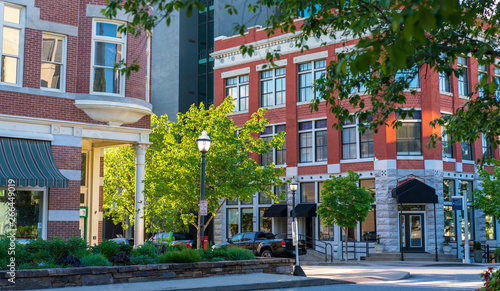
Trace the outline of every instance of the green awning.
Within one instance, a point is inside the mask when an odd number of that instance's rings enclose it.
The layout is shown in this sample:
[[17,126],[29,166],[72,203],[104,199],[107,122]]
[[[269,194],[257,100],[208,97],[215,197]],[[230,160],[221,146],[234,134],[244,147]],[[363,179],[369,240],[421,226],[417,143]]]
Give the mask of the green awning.
[[50,142],[46,141],[19,139],[0,137],[0,186],[5,186],[9,184],[7,180],[12,179],[15,181],[15,186],[59,187],[68,188],[68,178],[61,174],[57,167],[52,154]]

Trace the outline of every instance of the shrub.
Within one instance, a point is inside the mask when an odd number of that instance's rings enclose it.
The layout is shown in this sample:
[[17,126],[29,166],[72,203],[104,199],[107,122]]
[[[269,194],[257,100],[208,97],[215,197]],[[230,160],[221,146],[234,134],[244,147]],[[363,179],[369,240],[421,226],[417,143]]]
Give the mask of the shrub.
[[123,244],[119,244],[119,252],[123,252],[127,254],[127,255],[131,255],[133,250],[133,246],[131,245]]
[[67,255],[69,256],[62,256],[57,258],[55,262],[58,265],[60,265],[64,267],[83,267],[83,266],[79,258],[71,255]]
[[81,262],[83,265],[84,266],[111,266],[112,264],[104,255],[100,254],[94,254],[81,258]]
[[218,249],[201,250],[202,254],[203,261],[224,261],[229,260],[228,253],[226,252],[226,248],[216,248]]
[[146,255],[140,255],[134,256],[133,254],[130,258],[130,263],[133,265],[141,265],[154,264],[158,262],[157,258],[153,258]]
[[9,264],[9,260],[7,259],[2,259],[4,258],[0,259],[0,270],[5,269],[7,269],[7,265]]
[[67,242],[63,239],[59,237],[53,237],[51,240],[47,241],[47,245],[49,254],[50,257],[54,259],[63,256],[68,256],[69,254],[69,250],[67,246]]
[[494,250],[494,254],[496,262],[496,263],[500,263],[500,247],[498,247]]
[[241,248],[235,247],[229,247],[231,248],[226,248],[225,250],[227,253],[230,260],[248,260],[255,259],[255,255],[249,250]]
[[34,263],[33,262],[20,264],[18,267],[18,269],[39,269],[58,268],[62,268],[62,266],[49,261],[50,262],[46,262]]
[[478,240],[475,244],[475,245],[474,249],[477,250],[481,250],[482,245],[481,244]]
[[73,236],[73,237],[67,239],[66,243],[67,251],[68,249],[68,254],[73,256],[82,257],[88,254],[88,246],[85,240],[80,237]]
[[181,251],[174,250],[172,251],[168,251],[159,256],[159,261],[162,263],[190,263],[197,262],[201,261],[201,257],[200,253],[196,250],[188,249],[184,249]]
[[129,265],[130,263],[130,256],[123,252],[119,252],[111,257],[109,260],[113,265]]
[[495,272],[492,267],[488,267],[488,270],[479,275],[483,278],[485,282],[483,287],[476,290],[487,291],[491,291],[500,290],[500,269],[497,269]]
[[135,248],[132,252],[132,255],[137,256],[148,256],[152,258],[157,258],[158,256],[156,252],[156,249],[155,244],[151,243],[146,243],[142,245],[140,245],[136,250]]
[[114,241],[108,240],[109,241],[104,241],[102,242],[98,245],[93,248],[93,249],[95,253],[99,253],[103,255],[108,259],[109,259],[114,255],[120,252],[119,245],[119,244]]
[[50,250],[53,249],[49,246],[50,242],[39,238],[35,240],[30,240],[30,242],[25,245],[26,255],[25,262],[28,263],[41,263],[39,262],[54,260],[56,257],[51,257]]

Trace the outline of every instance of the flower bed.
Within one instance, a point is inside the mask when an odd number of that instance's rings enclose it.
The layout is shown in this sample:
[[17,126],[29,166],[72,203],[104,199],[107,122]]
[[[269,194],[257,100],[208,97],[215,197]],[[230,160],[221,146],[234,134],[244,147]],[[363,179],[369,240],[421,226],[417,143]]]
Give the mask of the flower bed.
[[17,270],[15,274],[15,284],[8,281],[11,277],[8,270],[4,270],[0,271],[0,290],[24,290],[29,289],[52,288],[109,284],[118,283],[126,283],[191,278],[206,277],[218,275],[258,273],[291,274],[293,261],[292,259],[277,258],[271,259],[260,259],[240,261],[227,261],[169,264],[132,265],[122,266],[94,267],[63,268],[28,270]]

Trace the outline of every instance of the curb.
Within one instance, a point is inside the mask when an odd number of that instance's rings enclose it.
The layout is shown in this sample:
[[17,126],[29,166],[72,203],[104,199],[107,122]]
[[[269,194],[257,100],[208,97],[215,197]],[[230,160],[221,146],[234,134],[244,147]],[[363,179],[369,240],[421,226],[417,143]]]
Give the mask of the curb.
[[[229,291],[252,290],[257,290],[279,288],[279,289],[284,288],[305,287],[318,286],[340,284],[355,284],[347,281],[336,280],[330,279],[310,278],[310,279],[290,281],[279,282],[265,283],[258,283],[235,285],[225,285],[203,288],[204,291]],[[172,289],[168,288],[163,290],[170,290],[193,291],[199,291],[201,288],[178,288]]]

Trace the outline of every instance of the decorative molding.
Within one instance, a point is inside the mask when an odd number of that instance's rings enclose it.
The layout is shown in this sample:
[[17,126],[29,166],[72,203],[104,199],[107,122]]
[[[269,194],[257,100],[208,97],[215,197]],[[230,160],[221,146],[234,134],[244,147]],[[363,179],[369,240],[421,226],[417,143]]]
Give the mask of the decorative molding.
[[42,140],[50,141],[54,140],[54,137],[50,134],[41,133],[24,131],[6,130],[0,130],[0,137],[17,138],[21,139]]
[[59,125],[51,125],[51,134],[57,135],[61,133],[61,126]]
[[341,172],[341,168],[340,164],[328,164],[327,167],[328,174],[336,174]]
[[128,124],[135,123],[144,116],[149,115],[152,113],[151,109],[145,106],[127,103],[98,100],[75,100],[75,106],[85,112],[90,117],[95,120],[108,123],[111,126],[119,126],[123,124]]
[[250,67],[246,67],[244,68],[238,69],[221,73],[221,77],[222,79],[229,78],[241,75],[249,74],[250,72]]
[[313,53],[294,57],[293,62],[294,63],[301,63],[308,62],[321,59],[324,59],[328,57],[328,51],[323,51],[321,52]]
[[81,127],[74,127],[73,130],[73,135],[78,137],[82,137],[83,132],[83,128]]
[[140,143],[138,144],[134,144],[133,146],[136,152],[136,155],[145,155],[146,151],[149,146],[149,144]]
[[48,221],[78,221],[80,220],[79,215],[79,210],[49,210],[48,213]]
[[256,66],[256,71],[263,71],[275,68],[283,67],[287,65],[287,59],[283,59],[285,60],[279,60],[274,62],[274,66],[271,66],[271,63],[260,64]]

